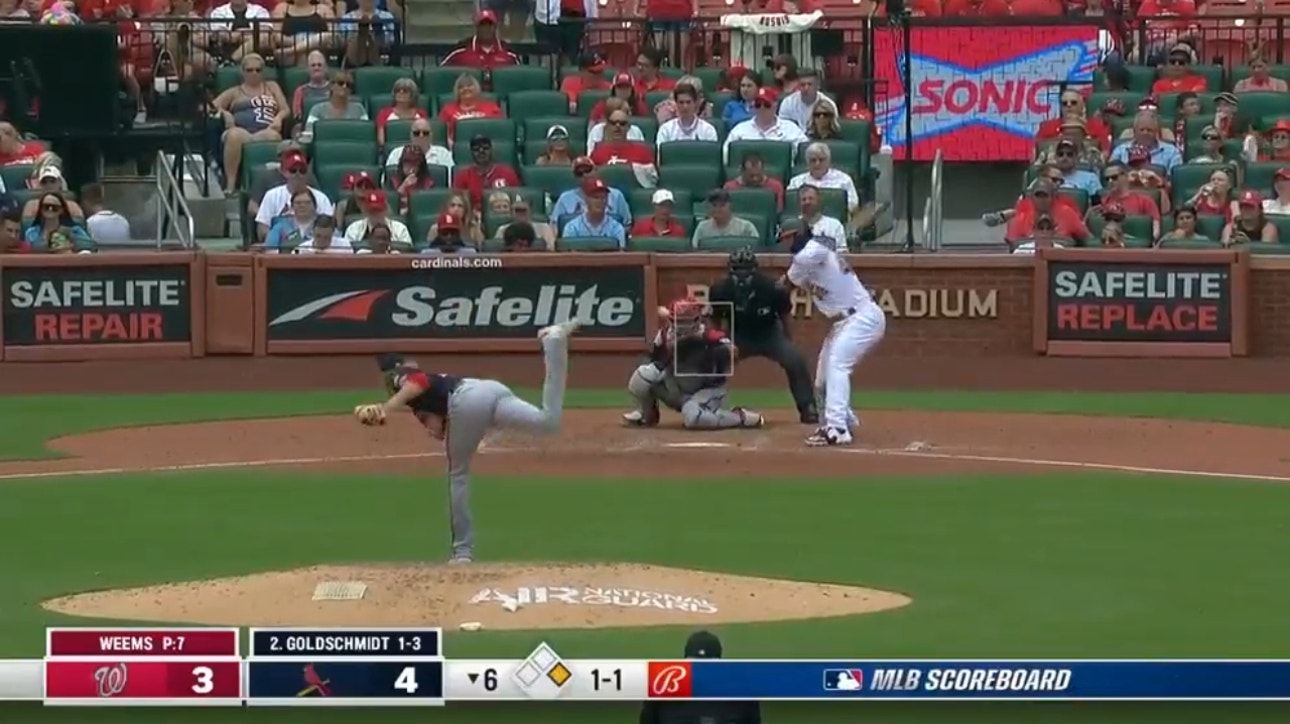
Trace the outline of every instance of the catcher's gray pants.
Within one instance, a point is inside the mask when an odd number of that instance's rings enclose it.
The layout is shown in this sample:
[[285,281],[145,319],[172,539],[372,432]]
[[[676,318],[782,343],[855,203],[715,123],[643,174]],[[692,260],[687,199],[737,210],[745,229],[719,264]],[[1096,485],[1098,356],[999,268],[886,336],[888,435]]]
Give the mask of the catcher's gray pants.
[[660,373],[652,363],[646,363],[638,368],[628,386],[629,393],[636,397],[642,412],[657,402],[681,413],[683,426],[688,429],[725,429],[742,427],[744,418],[739,412],[722,408],[728,393],[728,387],[724,384],[712,387],[705,387],[691,392],[685,390],[680,380],[669,371]]
[[445,444],[449,481],[452,552],[454,558],[472,558],[474,544],[473,527],[469,503],[469,477],[472,458],[489,429],[507,429],[534,434],[553,434],[560,429],[568,365],[567,346],[568,336],[553,336],[542,339],[545,369],[541,408],[517,397],[509,387],[495,380],[466,378],[449,399]]

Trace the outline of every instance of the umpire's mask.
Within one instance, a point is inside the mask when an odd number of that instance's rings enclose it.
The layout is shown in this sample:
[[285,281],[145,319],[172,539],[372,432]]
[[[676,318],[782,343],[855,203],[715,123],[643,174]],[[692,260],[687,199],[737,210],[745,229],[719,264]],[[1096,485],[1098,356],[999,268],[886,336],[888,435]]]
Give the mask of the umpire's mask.
[[758,269],[758,261],[755,254],[749,246],[730,253],[728,261],[728,271],[735,284],[736,288],[745,289],[751,286]]

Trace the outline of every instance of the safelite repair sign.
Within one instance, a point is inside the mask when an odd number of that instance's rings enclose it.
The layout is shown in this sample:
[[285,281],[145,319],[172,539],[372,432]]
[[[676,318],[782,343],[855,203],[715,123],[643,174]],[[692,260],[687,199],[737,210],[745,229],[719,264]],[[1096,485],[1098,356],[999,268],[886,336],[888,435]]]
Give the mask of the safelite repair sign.
[[190,340],[191,326],[188,264],[170,266],[52,267],[5,267],[0,278],[3,288],[3,342],[10,346],[41,345],[160,342],[184,342]]
[[1230,264],[1112,264],[1053,261],[1049,263],[1048,340],[1138,342],[1230,342],[1232,337],[1232,285]]

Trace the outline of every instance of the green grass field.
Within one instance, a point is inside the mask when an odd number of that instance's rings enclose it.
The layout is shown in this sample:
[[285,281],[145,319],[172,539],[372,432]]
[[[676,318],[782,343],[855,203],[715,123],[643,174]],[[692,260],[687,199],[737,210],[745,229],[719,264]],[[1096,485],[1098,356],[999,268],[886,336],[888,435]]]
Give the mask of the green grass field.
[[[1284,657],[1290,648],[1290,628],[1284,625],[1290,578],[1284,575],[1290,540],[1283,532],[1290,485],[1091,473],[933,479],[622,481],[476,478],[473,498],[481,560],[633,561],[783,578],[865,585],[908,593],[914,605],[883,614],[802,622],[717,627],[730,657],[953,658],[1012,657]],[[38,604],[59,594],[278,569],[323,562],[438,560],[446,554],[445,483],[432,464],[424,477],[374,477],[263,469],[0,481],[0,535],[6,580],[0,588],[0,657],[37,657],[43,654],[43,626],[92,623],[45,613]],[[49,457],[43,441],[53,436],[130,425],[345,411],[371,394],[339,391],[284,395],[240,394],[9,398],[0,401],[0,459]],[[1290,427],[1290,396],[931,393],[864,395],[861,407],[1131,415]],[[1058,721],[1270,721],[1286,713],[1274,706],[910,704],[786,705],[765,706],[766,722]],[[449,657],[519,658],[543,639],[569,658],[677,657],[688,629],[452,633],[445,644]],[[498,721],[607,722],[633,720],[633,706],[456,705],[443,712],[183,711],[184,721]],[[43,710],[11,704],[16,721],[171,721],[177,713],[152,710]],[[571,391],[570,406],[612,406],[621,402],[620,392]],[[743,405],[783,407],[784,393],[739,393]],[[534,551],[536,531],[564,531]]]

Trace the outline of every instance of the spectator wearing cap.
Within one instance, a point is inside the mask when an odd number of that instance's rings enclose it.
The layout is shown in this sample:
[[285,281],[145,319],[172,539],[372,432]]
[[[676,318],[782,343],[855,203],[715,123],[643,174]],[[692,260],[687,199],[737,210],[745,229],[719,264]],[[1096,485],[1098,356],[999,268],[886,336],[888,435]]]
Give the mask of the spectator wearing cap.
[[80,195],[87,232],[96,243],[129,243],[133,238],[129,221],[122,215],[105,207],[104,188],[100,183],[90,183],[82,187]]
[[[537,221],[533,219],[531,206],[527,198],[518,194],[511,200],[511,221],[499,227],[496,233],[496,238],[505,239],[509,229],[516,224],[523,224],[528,227],[533,240],[540,240],[546,250],[554,249],[554,244],[558,234],[554,226],[547,222]],[[535,245],[531,239],[529,246]]]
[[369,191],[375,191],[379,189],[378,180],[366,170],[354,172],[347,172],[342,176],[340,188],[341,192],[351,192],[348,198],[343,197],[335,204],[333,216],[338,220],[343,221],[350,212],[351,207],[357,207],[356,198]]
[[653,213],[648,217],[637,219],[630,231],[631,237],[682,237],[686,234],[684,228],[674,215],[675,198],[672,192],[666,189],[657,189],[652,196]]
[[1063,135],[1066,124],[1074,118],[1084,119],[1085,123],[1084,129],[1087,135],[1095,140],[1105,148],[1109,148],[1109,141],[1112,129],[1097,116],[1089,116],[1085,97],[1079,91],[1068,89],[1062,92],[1060,98],[1060,113],[1057,117],[1041,122],[1036,134],[1036,141],[1054,140]]
[[1128,163],[1130,150],[1136,148],[1145,150],[1152,165],[1161,167],[1166,175],[1182,163],[1181,153],[1174,144],[1161,142],[1159,119],[1156,114],[1149,112],[1139,112],[1135,117],[1132,130],[1132,138],[1117,145],[1111,154],[1110,160],[1122,163]]
[[378,227],[386,227],[390,233],[390,240],[396,247],[401,246],[411,247],[413,242],[407,226],[401,221],[389,218],[386,194],[379,191],[369,191],[355,196],[363,213],[363,218],[354,221],[345,229],[344,237],[352,243],[362,242],[368,239],[370,231]]
[[1284,119],[1279,119],[1266,131],[1264,143],[1259,146],[1258,161],[1275,161],[1290,162],[1290,120]]
[[462,236],[461,222],[451,214],[446,213],[439,216],[435,225],[436,233],[423,253],[444,254],[474,254],[478,251],[472,246],[467,245]]
[[[587,198],[585,190],[588,184],[597,180],[595,172],[596,165],[589,157],[581,156],[573,162],[573,173],[578,185],[561,193],[551,210],[550,217],[558,222],[581,213],[586,208]],[[609,186],[607,213],[626,227],[633,223],[629,205],[625,196],[621,190]]]
[[1247,62],[1250,75],[1236,83],[1233,88],[1234,94],[1241,94],[1251,92],[1264,92],[1285,93],[1290,91],[1290,86],[1284,79],[1272,77],[1269,63],[1261,45],[1254,48]]
[[327,195],[307,182],[308,165],[303,152],[296,150],[284,154],[281,169],[284,182],[269,189],[259,204],[255,214],[258,241],[263,242],[275,218],[292,213],[291,198],[299,191],[308,190],[314,197],[318,213],[323,214],[334,214],[334,207]]
[[307,58],[307,80],[293,91],[291,103],[292,113],[296,119],[303,119],[307,116],[307,112],[317,104],[325,102],[328,98],[331,74],[325,54],[320,51],[316,50],[310,52]]
[[1239,111],[1239,98],[1231,92],[1220,92],[1215,99],[1215,114],[1213,124],[1219,131],[1224,139],[1238,138],[1251,131],[1252,124]]
[[635,78],[638,96],[645,97],[649,92],[670,91],[676,86],[677,80],[662,74],[662,67],[664,59],[663,53],[655,47],[647,46],[640,50],[636,61]]
[[1235,162],[1235,159],[1228,158],[1224,148],[1224,140],[1221,133],[1213,124],[1203,127],[1200,135],[1201,145],[1201,152],[1189,160],[1188,164],[1207,164]]
[[600,179],[592,177],[583,184],[585,204],[582,212],[568,221],[563,227],[560,236],[568,239],[587,238],[611,238],[617,241],[620,249],[625,248],[626,240],[626,230],[621,222],[608,213],[609,196],[611,189]]
[[478,80],[471,74],[461,74],[454,83],[453,100],[444,105],[439,114],[439,118],[444,122],[447,128],[450,146],[455,136],[456,124],[461,120],[477,118],[502,118],[506,116],[498,104],[481,96],[482,89]]
[[621,71],[614,77],[610,96],[598,102],[591,110],[589,120],[593,125],[606,119],[607,115],[606,102],[611,99],[620,99],[625,103],[630,115],[645,116],[648,111],[643,100],[643,96],[636,89],[635,82],[631,75]]
[[1118,204],[1130,216],[1150,216],[1153,220],[1153,229],[1158,233],[1162,214],[1161,209],[1152,197],[1138,189],[1132,187],[1128,168],[1121,164],[1115,163],[1107,166],[1102,173],[1106,185],[1100,195],[1101,204],[1112,203]]
[[319,214],[317,202],[309,189],[300,189],[292,194],[289,203],[289,213],[276,217],[264,238],[264,250],[270,253],[289,251],[294,247],[312,240],[315,234],[316,223],[320,218],[333,219],[329,214]]
[[711,119],[713,106],[705,97],[702,79],[692,75],[686,75],[678,79],[672,90],[672,95],[656,104],[653,111],[659,124],[664,124],[670,120],[680,117],[679,102],[676,92],[683,87],[688,88],[694,104],[693,115],[703,119]]
[[813,114],[817,105],[822,103],[832,107],[836,116],[837,108],[832,99],[819,91],[820,77],[817,71],[808,69],[799,72],[797,89],[779,100],[778,117],[796,124],[804,132],[813,125]]
[[802,128],[794,122],[776,115],[773,98],[768,90],[762,89],[754,103],[754,116],[731,129],[726,139],[723,151],[723,161],[728,162],[729,148],[732,143],[745,140],[768,141],[780,141],[792,144],[792,152],[796,152],[797,146],[807,140]]
[[1253,242],[1277,243],[1279,239],[1277,227],[1268,220],[1263,210],[1263,197],[1255,190],[1245,190],[1237,197],[1238,213],[1224,227],[1220,240],[1225,247]]
[[354,253],[354,249],[348,240],[337,234],[337,221],[331,216],[318,216],[313,225],[313,238],[292,248],[292,253],[308,255],[313,254],[339,254],[346,255]]
[[848,247],[848,233],[841,220],[824,214],[823,204],[819,187],[808,184],[797,188],[800,213],[798,219],[801,229],[806,231],[809,238],[820,237],[832,240],[835,251],[846,251]]
[[[57,193],[61,195],[71,217],[79,223],[85,220],[85,211],[78,203],[66,197],[67,185],[61,169],[54,163],[36,165],[29,177],[27,186],[31,189],[46,193]],[[39,197],[33,197],[28,199],[24,205],[22,213],[24,218],[29,219],[37,217],[39,213]]]
[[546,133],[546,150],[534,160],[537,166],[572,166],[574,160],[571,154],[570,139],[568,128],[560,124],[556,124],[549,127]]
[[519,65],[520,61],[519,57],[506,47],[498,35],[497,29],[499,14],[508,20],[508,24],[518,21],[521,31],[527,18],[527,5],[509,0],[489,0],[490,4],[503,6],[499,9],[485,9],[477,14],[475,20],[475,33],[444,58],[441,65],[457,67],[461,66],[489,70],[497,67]]
[[610,112],[604,124],[604,138],[598,143],[590,154],[592,161],[599,166],[619,164],[630,164],[634,166],[653,166],[655,162],[655,148],[641,140],[634,140],[629,137],[629,129],[632,125],[627,110],[620,107]]
[[583,92],[594,91],[610,91],[612,87],[611,81],[603,77],[607,62],[597,53],[585,53],[577,58],[578,73],[570,75],[561,81],[560,90],[568,97],[570,113],[575,113],[577,109],[577,99]]
[[1197,190],[1183,205],[1195,208],[1198,214],[1223,216],[1225,220],[1230,221],[1236,212],[1237,202],[1234,189],[1234,180],[1230,172],[1226,169],[1216,169],[1210,173],[1208,181]]
[[[643,132],[636,124],[630,122],[630,108],[624,100],[609,97],[606,101],[606,115],[613,112],[618,111],[628,115],[628,123],[625,127],[625,140],[644,143],[645,138]],[[594,158],[597,145],[605,139],[609,124],[605,120],[593,124],[588,131],[587,146],[587,152],[589,156]]]
[[38,215],[35,220],[26,230],[24,238],[31,246],[33,253],[54,253],[89,252],[94,250],[94,242],[88,234],[70,214],[66,196],[60,192],[43,192],[38,195]]
[[518,173],[510,165],[497,163],[493,156],[493,142],[487,135],[477,134],[470,140],[470,149],[473,160],[472,165],[456,168],[453,178],[453,187],[469,192],[471,202],[476,209],[482,207],[484,191],[490,189],[522,186]]
[[790,191],[809,185],[818,188],[839,189],[845,193],[849,217],[854,217],[860,210],[860,197],[853,180],[849,174],[831,166],[831,150],[827,144],[820,142],[813,142],[808,145],[804,154],[807,162],[807,170],[793,177],[786,188]]
[[[638,719],[639,724],[761,724],[760,704],[755,701],[711,701],[659,700],[655,699],[643,702]],[[687,659],[721,659],[723,654],[723,647],[719,637],[707,631],[698,631],[687,637],[682,656]]]
[[722,112],[722,119],[729,128],[752,118],[754,113],[753,105],[757,98],[761,87],[757,75],[747,72],[745,68],[735,87],[736,96],[724,105]]
[[1124,248],[1129,244],[1136,246],[1142,246],[1151,240],[1138,239],[1127,233],[1123,226],[1126,216],[1124,209],[1117,204],[1103,204],[1101,211],[1104,220],[1104,224],[1100,236],[1101,246],[1105,248]]
[[675,105],[675,117],[662,123],[656,135],[656,143],[660,145],[674,141],[706,141],[717,142],[719,138],[715,128],[712,124],[698,116],[699,93],[693,85],[679,82],[673,91],[673,101]]
[[1275,172],[1273,180],[1273,192],[1271,197],[1263,200],[1263,209],[1265,214],[1283,216],[1290,215],[1290,168],[1282,167]]
[[1074,240],[1081,243],[1090,239],[1091,235],[1078,210],[1067,204],[1055,203],[1056,187],[1048,179],[1038,179],[1029,192],[1029,205],[1020,205],[1007,226],[1005,233],[1005,241],[1013,246],[1033,237],[1037,222],[1042,218],[1050,218],[1055,225],[1055,233],[1057,237]]
[[382,54],[391,49],[396,37],[397,20],[392,13],[378,7],[376,0],[357,0],[357,7],[343,15],[339,23],[340,37],[344,47],[344,58],[347,68],[381,65]]
[[[505,226],[503,230],[499,230],[499,238],[504,242],[503,251],[510,252],[522,252],[533,251],[537,245],[537,237],[534,227],[528,222],[516,221]],[[543,248],[549,249],[553,248],[548,242]]]
[[294,175],[286,169],[288,165],[294,170],[298,170],[302,163],[306,170],[304,180],[308,186],[318,188],[320,184],[312,171],[308,169],[308,162],[302,146],[292,139],[277,144],[278,160],[255,172],[248,192],[249,200],[247,213],[253,218],[258,212],[259,207],[268,191],[287,182]]
[[[1106,161],[1106,150],[1103,146],[1108,144],[1109,138],[1093,139],[1087,133],[1086,119],[1075,116],[1070,116],[1062,122],[1061,135],[1057,138],[1058,142],[1065,141],[1073,144],[1077,150],[1076,163],[1080,166],[1096,172],[1102,168]],[[1035,164],[1056,163],[1057,143],[1053,143],[1039,152]]]
[[1002,17],[1011,15],[1011,9],[1006,0],[946,0],[943,9],[943,16],[948,18],[967,17]]
[[741,160],[740,174],[735,178],[728,180],[724,185],[724,189],[751,188],[765,188],[775,193],[777,202],[777,212],[782,212],[784,205],[784,198],[785,190],[783,182],[766,174],[764,160],[759,153],[746,153]]
[[1080,189],[1087,193],[1090,198],[1095,197],[1100,191],[1102,187],[1099,176],[1096,172],[1079,167],[1080,155],[1080,149],[1074,142],[1068,139],[1062,139],[1055,144],[1053,167],[1057,169],[1061,179],[1059,187],[1066,188]]
[[414,121],[410,128],[410,138],[408,144],[396,146],[390,152],[385,160],[385,165],[387,172],[401,164],[406,148],[414,148],[424,155],[427,164],[441,166],[450,169],[454,167],[454,159],[452,154],[445,146],[435,143],[432,127],[429,121],[423,118]]
[[1165,64],[1160,68],[1160,78],[1153,83],[1151,90],[1153,96],[1158,97],[1167,93],[1194,92],[1199,94],[1207,91],[1207,82],[1205,77],[1194,72],[1192,66],[1195,61],[1195,51],[1188,45],[1180,43],[1170,48]]
[[386,128],[391,120],[413,121],[428,118],[427,112],[421,107],[418,88],[415,81],[410,78],[400,78],[393,83],[392,90],[392,101],[390,105],[380,110],[376,116],[377,140],[379,145],[386,145]]
[[307,118],[301,140],[311,139],[314,125],[320,120],[368,120],[367,110],[363,103],[353,97],[353,76],[345,70],[333,73],[329,87],[329,96],[327,101],[317,104],[311,109]]
[[707,200],[710,215],[697,224],[691,239],[692,246],[697,248],[700,241],[716,237],[746,237],[757,240],[760,236],[755,225],[745,219],[734,215],[731,205],[729,192],[724,189],[719,189],[708,193]]

